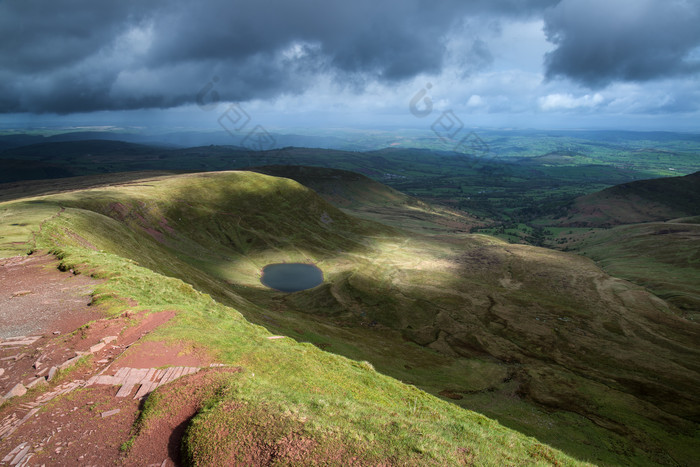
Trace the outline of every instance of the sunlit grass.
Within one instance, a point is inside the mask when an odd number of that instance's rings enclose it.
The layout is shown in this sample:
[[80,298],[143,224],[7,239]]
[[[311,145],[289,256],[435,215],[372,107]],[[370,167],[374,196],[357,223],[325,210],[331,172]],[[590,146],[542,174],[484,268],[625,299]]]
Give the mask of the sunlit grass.
[[[245,367],[226,394],[197,419],[200,434],[191,438],[193,446],[206,438],[208,424],[225,419],[226,400],[237,400],[302,421],[314,436],[340,435],[348,445],[363,446],[368,453],[416,463],[456,464],[465,442],[480,464],[546,462],[552,451],[462,408],[475,408],[581,457],[611,463],[622,463],[635,442],[619,435],[615,449],[606,441],[606,431],[578,413],[564,412],[547,420],[546,412],[515,393],[512,378],[532,378],[542,384],[543,373],[525,371],[522,360],[544,362],[552,369],[545,380],[555,389],[566,388],[566,371],[551,359],[571,365],[598,365],[606,371],[618,363],[595,344],[584,343],[589,356],[573,351],[578,327],[600,336],[619,323],[599,323],[611,303],[631,286],[620,283],[605,303],[594,284],[603,274],[587,259],[521,245],[513,245],[485,235],[421,236],[351,218],[293,182],[259,175],[235,173],[191,175],[155,182],[46,197],[47,210],[32,221],[35,228],[47,216],[38,246],[55,249],[65,262],[110,279],[96,291],[96,302],[118,312],[125,305],[114,297],[132,297],[142,309],[179,311],[172,323],[149,337],[204,346],[223,362]],[[261,286],[258,273],[265,264],[281,262],[314,262],[324,271],[325,283],[301,294],[281,294]],[[618,408],[627,404],[593,387],[588,394],[571,393],[593,402],[604,395],[612,409],[605,414],[617,421],[637,420]],[[444,402],[400,381],[434,394],[450,389],[464,397],[453,403]],[[459,355],[438,331],[457,336],[469,345]],[[657,440],[666,436],[655,424],[644,436]],[[269,341],[267,330],[294,338]],[[620,334],[610,334],[610,347]],[[581,430],[591,435],[583,444]],[[311,342],[326,351],[294,340]],[[51,218],[63,206],[60,216]]]

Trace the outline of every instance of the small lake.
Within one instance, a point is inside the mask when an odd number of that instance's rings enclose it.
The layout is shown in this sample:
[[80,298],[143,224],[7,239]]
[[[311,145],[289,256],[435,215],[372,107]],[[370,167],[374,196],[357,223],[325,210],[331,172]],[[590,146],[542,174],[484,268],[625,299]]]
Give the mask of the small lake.
[[323,282],[323,272],[317,267],[311,264],[297,263],[277,263],[265,266],[262,272],[261,283],[266,286],[282,292],[294,292],[309,289],[315,287]]

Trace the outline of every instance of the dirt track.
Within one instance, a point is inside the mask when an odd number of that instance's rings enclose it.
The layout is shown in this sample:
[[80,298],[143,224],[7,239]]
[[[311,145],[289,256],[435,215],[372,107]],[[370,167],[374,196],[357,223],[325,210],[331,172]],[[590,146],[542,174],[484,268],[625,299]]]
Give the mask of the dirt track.
[[21,256],[0,260],[0,339],[19,336],[39,335],[56,331],[63,333],[72,331],[86,322],[101,317],[88,305],[91,299],[89,295],[98,281],[82,275],[75,275],[69,272],[60,272],[57,268],[58,262],[52,255]]
[[[128,311],[117,317],[106,317],[95,307],[88,306],[90,293],[98,282],[88,277],[58,270],[55,257],[47,255],[0,259],[0,465],[109,465],[113,464],[171,466],[179,460],[179,433],[173,437],[172,427],[158,427],[159,437],[128,455],[119,448],[128,439],[142,401],[155,388],[209,367],[212,362],[208,354],[176,344],[170,345],[141,339],[174,317],[176,311],[164,311],[156,313]],[[7,399],[2,405],[3,397],[18,388],[23,395]]]

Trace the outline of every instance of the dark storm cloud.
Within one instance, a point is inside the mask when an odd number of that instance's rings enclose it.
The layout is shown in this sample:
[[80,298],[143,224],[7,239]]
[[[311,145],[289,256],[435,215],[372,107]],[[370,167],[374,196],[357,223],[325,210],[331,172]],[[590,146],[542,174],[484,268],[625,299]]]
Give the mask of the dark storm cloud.
[[115,36],[130,26],[144,18],[149,11],[143,6],[144,2],[121,0],[117,2],[95,2],[91,5],[83,0],[68,0],[59,2],[39,1],[8,1],[0,2],[0,69],[29,73],[47,71],[72,65],[95,53],[112,42]]
[[694,49],[700,46],[700,2],[693,0],[564,0],[545,14],[545,31],[549,40],[558,46],[545,56],[546,73],[549,78],[563,76],[593,88],[603,87],[614,81],[644,81],[665,77],[690,74],[700,71],[700,60],[689,56]]
[[[31,0],[0,0],[0,112],[70,112],[176,106],[194,102],[197,92],[217,76],[217,91],[222,100],[248,100],[304,91],[321,72],[352,84],[374,81],[395,82],[426,72],[439,72],[444,65],[445,41],[455,23],[466,16],[516,17],[530,15],[556,3],[556,0],[509,0],[493,1],[357,0],[352,2],[320,0],[204,0],[126,0],[98,2],[91,0],[66,0],[59,2]],[[488,45],[478,40],[464,55],[476,54],[488,63]]]

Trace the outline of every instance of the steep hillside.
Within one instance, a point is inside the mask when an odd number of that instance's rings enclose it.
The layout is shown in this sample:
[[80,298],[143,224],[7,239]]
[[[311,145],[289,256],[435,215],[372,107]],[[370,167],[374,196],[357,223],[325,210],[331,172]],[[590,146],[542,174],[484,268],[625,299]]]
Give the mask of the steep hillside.
[[485,221],[477,219],[465,212],[438,205],[431,205],[415,198],[411,197],[358,173],[342,170],[319,167],[297,166],[278,166],[255,167],[254,171],[280,177],[290,178],[312,189],[333,205],[357,216],[364,218],[401,226],[402,228],[423,233],[448,232],[468,232],[473,227],[483,225]]
[[571,237],[571,241],[565,243],[567,249],[587,256],[594,260],[609,274],[637,283],[682,310],[688,318],[696,321],[700,320],[700,225],[690,217],[664,222],[651,222],[618,226],[610,229],[599,229],[587,230]]
[[[641,285],[679,308],[690,319],[697,320],[700,312],[700,296],[698,292],[700,281],[700,231],[694,216],[700,213],[700,172],[685,176],[647,180],[618,185],[593,194],[578,198],[566,217],[555,221],[557,234],[551,243],[553,247],[577,252],[593,259],[608,273]],[[564,226],[574,227],[567,230]]]
[[[316,458],[348,462],[434,465],[473,463],[488,465],[574,462],[565,456],[469,411],[475,410],[582,460],[618,464],[691,464],[697,444],[700,400],[695,390],[700,382],[700,330],[673,306],[638,287],[605,274],[589,260],[571,254],[507,243],[479,235],[421,235],[353,217],[292,180],[241,171],[172,176],[0,204],[4,252],[50,249],[69,267],[107,279],[96,291],[94,301],[118,313],[126,309],[176,312],[176,318],[150,335],[151,340],[192,344],[215,356],[216,361],[243,368],[243,372],[224,377],[213,394],[203,394],[183,443],[192,462],[215,464],[233,458],[241,430],[266,446],[305,445]],[[259,280],[261,268],[269,263],[313,262],[323,270],[325,283],[313,289],[286,295],[264,287]],[[168,394],[165,388],[148,403],[134,441],[135,448],[167,414]],[[273,339],[253,322],[289,339]],[[341,198],[354,198],[363,191],[350,189]]]
[[601,191],[576,199],[567,216],[559,220],[559,225],[591,227],[596,227],[668,220],[681,217],[700,215],[700,171],[686,176],[637,181],[614,186]]
[[[13,422],[13,414],[22,407],[13,401],[3,404],[0,415],[12,430],[2,429],[0,446],[4,454],[24,456],[23,445],[33,451],[33,460],[53,462],[61,450],[41,450],[41,439],[31,440],[32,433],[43,436],[42,424],[51,424],[66,404],[114,407],[103,390],[88,385],[78,394],[55,395],[57,391],[67,392],[66,378],[92,372],[110,375],[109,366],[132,367],[145,357],[148,367],[164,359],[144,351],[154,347],[204,355],[233,371],[208,371],[156,390],[148,399],[131,433],[108,419],[103,425],[113,427],[110,442],[121,437],[125,465],[141,465],[163,438],[169,451],[180,426],[190,426],[183,438],[184,458],[195,465],[280,462],[304,463],[442,465],[476,462],[488,465],[535,462],[574,465],[573,459],[480,415],[465,410],[376,372],[369,363],[350,360],[289,339],[274,338],[263,328],[250,324],[235,308],[263,311],[207,270],[241,270],[255,278],[254,263],[268,258],[318,259],[344,250],[348,255],[371,251],[373,239],[392,234],[389,228],[352,219],[323,201],[313,192],[292,181],[247,173],[229,173],[175,177],[9,203],[0,204],[3,236],[6,252],[48,247],[63,260],[60,269],[95,275],[105,281],[93,291],[93,305],[112,315],[112,320],[96,322],[77,331],[85,339],[91,339],[91,330],[139,317],[168,316],[158,327],[135,324],[142,338],[134,343],[125,336],[132,334],[128,325],[117,338],[128,348],[106,367],[98,360],[84,357],[79,367],[48,387],[30,390],[25,399],[46,393],[52,404],[37,414],[40,424],[31,421],[26,429]],[[90,426],[90,412],[61,429],[72,433],[72,426]],[[123,405],[105,414],[132,410],[133,404]],[[74,440],[91,435],[94,431],[74,433]],[[217,301],[202,291],[217,291]]]

